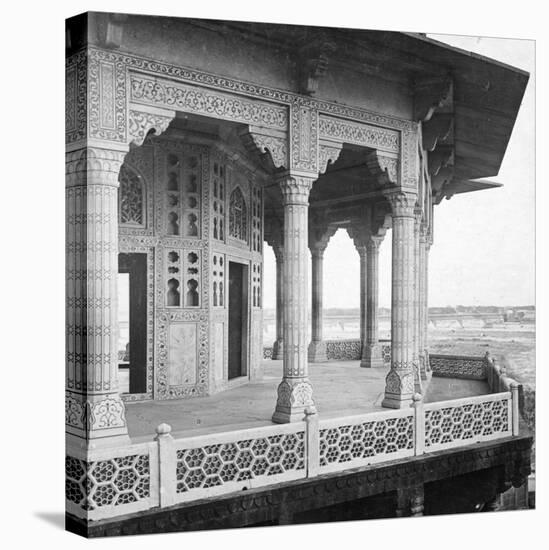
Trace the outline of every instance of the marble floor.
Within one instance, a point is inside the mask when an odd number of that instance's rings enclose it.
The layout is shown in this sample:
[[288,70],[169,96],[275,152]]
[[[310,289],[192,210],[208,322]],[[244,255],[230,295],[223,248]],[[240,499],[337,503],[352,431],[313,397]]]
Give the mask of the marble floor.
[[[276,401],[276,389],[282,377],[282,361],[265,360],[264,365],[264,377],[261,381],[238,387],[207,397],[174,400],[127,403],[126,412],[130,437],[135,441],[151,440],[154,436],[156,426],[162,423],[171,424],[173,437],[234,430],[243,427],[263,426],[270,424]],[[325,363],[309,364],[310,379],[314,389],[314,399],[321,418],[325,418],[385,410],[381,406],[386,368],[368,369],[360,368],[358,361],[330,361]],[[432,402],[490,393],[487,384],[481,381],[441,378],[432,378],[424,401]]]

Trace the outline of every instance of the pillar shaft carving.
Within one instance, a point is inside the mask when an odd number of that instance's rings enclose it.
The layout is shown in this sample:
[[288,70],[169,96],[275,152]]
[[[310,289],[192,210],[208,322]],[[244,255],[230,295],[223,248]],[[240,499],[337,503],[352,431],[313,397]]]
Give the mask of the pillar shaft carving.
[[323,340],[323,260],[325,248],[311,248],[312,268],[312,306],[311,311],[312,315],[311,324],[311,341],[309,345],[308,354],[309,361],[314,362],[327,361],[325,342]]
[[419,345],[420,351],[420,364],[426,375],[427,376],[430,371],[428,347],[428,338],[427,340],[429,319],[428,308],[428,286],[429,272],[428,267],[430,244],[429,236],[427,230],[422,228],[420,236],[420,263],[421,267],[420,286],[420,303],[419,307],[420,321],[420,341]]
[[385,397],[382,404],[386,407],[395,408],[402,408],[410,404],[414,390],[414,351],[415,347],[414,336],[414,293],[415,289],[414,280],[414,256],[415,252],[414,237],[414,210],[416,195],[412,193],[396,192],[386,195],[392,206],[392,294],[391,337],[392,341],[391,352],[391,367],[386,379]]
[[66,238],[66,432],[77,438],[78,444],[82,446],[113,440],[113,436],[128,438],[124,406],[118,391],[117,335],[118,207],[117,200],[119,171],[124,158],[124,152],[93,148],[87,148],[68,153],[66,159],[66,209],[67,213]]
[[284,347],[283,358],[283,379],[278,388],[278,397],[273,422],[283,423],[302,420],[305,408],[314,409],[312,387],[308,379],[307,346],[308,311],[307,305],[308,289],[307,281],[308,231],[308,199],[313,179],[288,175],[279,181],[283,197],[284,217],[284,273],[283,316],[284,321],[283,332]]
[[376,367],[383,366],[383,362],[381,350],[379,343],[379,322],[378,318],[379,296],[379,248],[383,239],[381,236],[371,236],[368,241],[366,248],[366,280],[365,284],[366,290],[365,307],[366,311],[365,328],[365,333],[363,341],[361,367]]
[[422,376],[422,371],[420,361],[420,334],[421,330],[420,319],[420,305],[421,301],[420,294],[420,281],[422,277],[422,266],[420,262],[420,233],[422,214],[421,210],[416,209],[414,213],[415,214],[414,223],[414,306],[413,310],[414,314],[414,363],[415,391],[422,394],[422,384],[421,380],[426,378]]
[[426,277],[425,266],[426,257],[425,252],[425,237],[422,224],[420,228],[419,238],[418,265],[418,280],[417,278],[418,288],[417,292],[418,298],[418,305],[417,309],[418,319],[418,349],[420,369],[420,373],[423,380],[427,379],[427,374],[425,358],[425,349],[426,345],[425,340],[425,290]]
[[367,322],[367,265],[367,247],[364,245],[358,245],[356,247],[360,260],[360,279],[359,283],[360,289],[360,331],[361,347],[363,350],[368,339]]
[[278,244],[273,246],[276,262],[276,339],[273,345],[273,354],[272,358],[275,360],[283,358],[283,329],[284,325],[283,312],[283,298],[284,286],[283,282],[284,276],[284,249],[282,244]]

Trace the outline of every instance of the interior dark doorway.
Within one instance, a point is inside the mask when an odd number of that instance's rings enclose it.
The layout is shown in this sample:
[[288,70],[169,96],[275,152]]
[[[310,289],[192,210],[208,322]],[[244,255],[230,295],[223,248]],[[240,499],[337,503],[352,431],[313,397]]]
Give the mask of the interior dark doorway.
[[228,315],[229,319],[228,370],[228,380],[247,375],[247,320],[248,298],[247,294],[248,284],[248,269],[245,265],[235,262],[229,262],[229,310]]
[[[119,262],[119,274],[123,274],[127,274],[127,283],[124,288],[119,288],[119,297],[122,292],[128,292],[129,298],[129,310],[125,320],[119,320],[121,334],[127,323],[127,343],[123,344],[119,338],[119,347],[124,346],[119,352],[119,365],[128,368],[129,382],[120,390],[132,393],[145,393],[147,384],[147,303],[146,299],[147,275],[147,255],[143,253],[120,253],[118,258]],[[119,281],[123,281],[119,275]]]

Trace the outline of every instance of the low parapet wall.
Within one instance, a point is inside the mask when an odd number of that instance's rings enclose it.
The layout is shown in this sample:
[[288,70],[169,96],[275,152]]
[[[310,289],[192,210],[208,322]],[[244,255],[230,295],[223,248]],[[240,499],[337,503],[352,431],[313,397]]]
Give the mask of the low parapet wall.
[[[361,343],[360,339],[346,339],[344,340],[326,340],[326,352],[328,360],[339,360],[343,361],[348,360],[361,360]],[[384,363],[388,365],[390,364],[391,356],[391,344],[390,340],[379,340],[379,342],[382,347],[382,354]],[[273,352],[273,346],[265,346],[263,349],[263,355],[264,359],[271,359]]]

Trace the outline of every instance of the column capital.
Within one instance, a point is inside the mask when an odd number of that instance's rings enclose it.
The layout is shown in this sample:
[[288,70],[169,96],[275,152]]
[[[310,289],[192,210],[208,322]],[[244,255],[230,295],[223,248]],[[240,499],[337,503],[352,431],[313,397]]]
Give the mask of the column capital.
[[417,198],[417,193],[399,189],[384,192],[384,195],[391,205],[392,213],[392,217],[406,217],[415,218],[415,209]]
[[310,250],[312,258],[322,260],[326,249],[326,246],[322,247],[312,246],[314,247],[310,247]]
[[278,182],[282,193],[284,205],[303,205],[308,206],[309,198],[309,194],[311,190],[314,179],[311,177],[299,176],[295,176],[291,174],[286,174],[278,179]]
[[65,159],[66,165],[66,187],[70,187],[92,185],[102,185],[114,187],[118,187],[118,176],[127,151],[113,150],[94,147],[87,147],[80,149],[71,151],[66,153]]
[[367,242],[367,250],[370,252],[376,252],[378,251],[380,246],[384,239],[384,236],[376,235],[372,235]]

